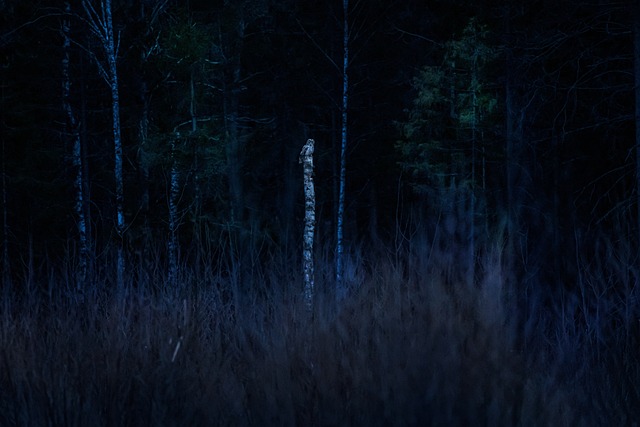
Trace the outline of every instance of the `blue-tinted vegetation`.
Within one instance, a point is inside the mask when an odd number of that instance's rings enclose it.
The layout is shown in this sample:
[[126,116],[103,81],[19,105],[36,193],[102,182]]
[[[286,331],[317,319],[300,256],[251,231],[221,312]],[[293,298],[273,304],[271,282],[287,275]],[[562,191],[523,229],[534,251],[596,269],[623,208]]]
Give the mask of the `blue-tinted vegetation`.
[[[44,1],[0,2],[0,138],[1,150],[0,426],[233,425],[630,425],[640,418],[640,260],[640,135],[637,114],[640,94],[640,9],[631,2],[525,2],[519,6],[496,1],[304,1],[282,0],[194,1],[90,0],[58,3]],[[300,148],[314,139],[312,176],[315,210],[305,226],[305,197]],[[312,277],[304,294],[303,250],[303,237],[313,244]]]

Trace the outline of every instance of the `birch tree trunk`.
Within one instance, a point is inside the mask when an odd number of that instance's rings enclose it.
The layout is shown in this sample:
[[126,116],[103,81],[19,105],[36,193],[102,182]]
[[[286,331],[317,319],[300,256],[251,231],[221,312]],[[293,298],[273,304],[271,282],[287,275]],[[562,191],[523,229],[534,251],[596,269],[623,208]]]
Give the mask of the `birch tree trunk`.
[[345,200],[346,160],[347,133],[348,91],[348,73],[349,51],[348,3],[348,0],[343,0],[343,71],[342,75],[343,79],[342,98],[342,121],[339,180],[336,243],[336,291],[339,299],[344,293],[344,264],[343,255],[344,251],[343,244]]
[[103,48],[106,59],[106,67],[99,61],[95,61],[103,77],[109,86],[112,99],[112,113],[114,148],[114,164],[116,208],[116,232],[118,237],[116,277],[118,289],[124,286],[124,236],[125,230],[124,205],[123,164],[123,153],[121,137],[119,89],[117,66],[118,45],[116,45],[113,27],[111,0],[101,0],[100,5],[100,12],[95,8],[90,0],[84,0],[83,5],[87,20],[92,31],[98,38]]
[[62,101],[66,119],[64,127],[64,135],[72,140],[72,162],[75,173],[74,183],[75,187],[75,207],[77,219],[76,225],[78,234],[79,246],[79,256],[76,274],[76,289],[80,290],[86,287],[89,252],[89,246],[87,228],[87,220],[85,216],[85,203],[84,190],[85,182],[81,139],[77,121],[71,103],[70,52],[71,48],[70,25],[71,6],[68,0],[65,4],[65,17],[62,22],[63,51],[62,66]]
[[314,143],[314,139],[308,139],[301,151],[299,158],[299,163],[303,164],[304,182],[305,204],[305,215],[303,239],[303,269],[304,281],[303,296],[308,309],[311,310],[313,305],[314,287],[314,270],[313,253],[315,218],[315,191],[313,179],[313,163]]

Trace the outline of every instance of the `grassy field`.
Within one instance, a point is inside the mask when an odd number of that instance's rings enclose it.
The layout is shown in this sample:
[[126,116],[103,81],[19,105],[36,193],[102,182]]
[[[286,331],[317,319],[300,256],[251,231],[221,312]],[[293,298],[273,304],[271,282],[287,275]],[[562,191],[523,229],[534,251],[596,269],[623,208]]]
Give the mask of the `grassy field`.
[[18,287],[4,292],[0,320],[0,425],[5,426],[294,426],[471,426],[565,426],[630,425],[640,418],[640,371],[637,305],[634,277],[623,257],[610,253],[606,262],[586,265],[576,275],[573,290],[553,291],[553,283],[509,282],[501,249],[487,249],[479,259],[471,282],[451,254],[431,251],[428,257],[419,250],[367,257],[365,249],[352,256],[351,291],[340,303],[334,300],[328,265],[319,264],[316,300],[311,313],[306,310],[300,295],[302,283],[293,266],[272,264],[251,275],[222,274],[212,269],[183,267],[180,288],[164,289],[161,275],[148,284],[110,291],[109,278],[96,278],[94,288],[81,294],[68,289],[63,274],[51,273],[49,282],[31,290]]

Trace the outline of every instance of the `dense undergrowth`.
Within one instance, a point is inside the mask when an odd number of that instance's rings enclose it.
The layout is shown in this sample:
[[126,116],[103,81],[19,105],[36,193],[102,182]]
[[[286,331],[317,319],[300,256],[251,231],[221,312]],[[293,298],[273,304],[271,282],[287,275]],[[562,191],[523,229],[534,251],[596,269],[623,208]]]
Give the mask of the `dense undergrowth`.
[[608,260],[581,266],[574,277],[579,286],[551,292],[552,283],[510,282],[501,248],[486,249],[476,264],[475,280],[465,281],[460,261],[436,251],[409,250],[389,256],[362,250],[352,260],[352,290],[340,303],[335,300],[328,267],[319,263],[316,302],[310,314],[301,300],[301,280],[292,266],[275,263],[251,275],[220,274],[221,270],[183,267],[181,285],[171,290],[157,284],[162,277],[151,278],[154,284],[141,284],[118,290],[109,289],[107,277],[96,278],[94,288],[81,294],[64,285],[63,275],[52,275],[40,290],[5,290],[0,319],[0,426],[182,426],[297,425],[301,426],[478,425],[504,426],[555,425],[629,425],[640,417],[640,363],[635,275],[626,260],[631,254],[608,253]]

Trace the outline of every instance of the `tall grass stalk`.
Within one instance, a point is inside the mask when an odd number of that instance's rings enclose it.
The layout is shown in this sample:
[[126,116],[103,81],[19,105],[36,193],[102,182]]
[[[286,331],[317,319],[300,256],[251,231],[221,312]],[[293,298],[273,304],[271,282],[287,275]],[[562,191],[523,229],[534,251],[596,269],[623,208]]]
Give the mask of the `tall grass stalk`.
[[[500,247],[485,248],[474,283],[458,282],[451,258],[428,245],[429,263],[422,262],[416,247],[401,257],[364,252],[355,257],[358,285],[336,306],[331,282],[319,280],[312,316],[308,315],[296,277],[287,261],[261,269],[243,283],[216,266],[181,268],[178,288],[157,285],[166,278],[156,277],[122,291],[109,291],[108,278],[94,277],[95,292],[87,292],[81,299],[61,290],[69,276],[64,272],[41,287],[55,291],[30,294],[28,299],[6,291],[0,317],[0,426],[111,426],[366,425],[370,426],[451,425],[533,426],[538,425],[627,425],[640,416],[636,386],[639,382],[636,273],[630,274],[625,259],[631,252],[609,253],[607,262],[580,265],[583,285],[550,300],[547,283],[526,286],[507,284]],[[332,271],[328,259],[318,269]]]

